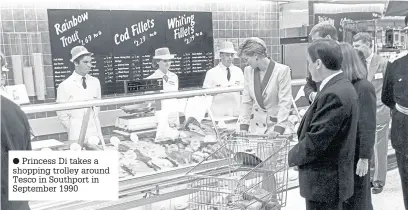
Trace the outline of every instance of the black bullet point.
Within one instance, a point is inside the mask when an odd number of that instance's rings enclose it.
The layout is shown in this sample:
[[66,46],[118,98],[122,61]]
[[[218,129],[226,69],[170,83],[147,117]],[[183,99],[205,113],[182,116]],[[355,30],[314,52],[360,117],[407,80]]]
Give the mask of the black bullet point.
[[14,158],[13,161],[14,164],[18,164],[19,163],[19,159],[18,158]]

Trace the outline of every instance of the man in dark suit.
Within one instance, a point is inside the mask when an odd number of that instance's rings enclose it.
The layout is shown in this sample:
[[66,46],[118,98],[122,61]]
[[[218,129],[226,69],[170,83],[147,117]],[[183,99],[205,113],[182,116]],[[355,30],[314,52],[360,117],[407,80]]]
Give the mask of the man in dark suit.
[[[18,105],[13,102],[2,95],[1,96],[1,164],[1,210],[30,210],[30,208],[27,201],[9,201],[9,157],[8,155],[10,150],[31,150],[31,135],[28,120],[25,114]],[[5,63],[5,59],[4,61],[0,56],[0,74]]]
[[[338,40],[338,34],[336,29],[333,25],[328,22],[322,22],[317,24],[312,28],[310,33],[309,34],[310,39],[312,42],[316,40],[323,39],[332,39],[336,41]],[[306,82],[307,82],[304,88],[305,96],[309,101],[311,104],[315,98],[317,94],[318,86],[321,84],[314,81],[309,73],[307,79],[306,77]]]
[[[396,152],[396,159],[401,179],[405,208],[408,209],[408,67],[408,54],[406,50],[405,52],[401,53],[394,58],[390,59],[385,72],[384,80],[381,99],[384,104],[391,109],[392,120],[391,125],[391,143]],[[405,19],[405,24],[408,25],[408,15]]]
[[298,135],[299,143],[292,148],[289,153],[289,164],[291,167],[296,166],[299,168],[299,179],[300,193],[306,200],[306,206],[308,210],[335,210],[342,209],[342,205],[344,201],[352,196],[354,185],[354,160],[359,112],[358,105],[358,97],[354,87],[349,80],[344,77],[344,73],[341,70],[341,64],[343,59],[340,47],[336,41],[328,39],[314,41],[308,48],[309,71],[314,81],[321,83],[318,94],[306,113],[301,122],[297,133]]

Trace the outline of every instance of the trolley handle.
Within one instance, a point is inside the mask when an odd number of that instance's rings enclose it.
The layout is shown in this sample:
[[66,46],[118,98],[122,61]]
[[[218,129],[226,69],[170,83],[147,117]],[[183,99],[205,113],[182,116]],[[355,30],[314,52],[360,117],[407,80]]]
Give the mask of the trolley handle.
[[[244,137],[253,138],[269,138],[269,135],[265,134],[247,134],[243,136],[236,133],[231,134],[232,136],[233,137],[241,137],[246,138]],[[289,138],[293,135],[291,134],[279,134],[276,138]]]

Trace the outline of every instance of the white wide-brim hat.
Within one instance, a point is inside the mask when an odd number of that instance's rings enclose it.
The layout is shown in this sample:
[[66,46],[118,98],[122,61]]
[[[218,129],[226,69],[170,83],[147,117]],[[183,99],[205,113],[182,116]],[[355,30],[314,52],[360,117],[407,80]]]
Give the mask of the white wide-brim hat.
[[222,53],[227,53],[236,54],[237,52],[235,51],[233,43],[229,41],[225,41],[227,42],[222,43],[221,47],[219,48],[221,48],[219,52]]
[[174,55],[170,54],[169,48],[165,47],[163,48],[159,48],[155,50],[155,56],[154,54],[153,59],[157,59],[166,60],[174,59]]
[[72,47],[71,53],[72,57],[70,61],[73,62],[74,62],[74,60],[83,55],[88,55],[92,56],[94,54],[90,52],[83,46],[77,46],[73,48]]

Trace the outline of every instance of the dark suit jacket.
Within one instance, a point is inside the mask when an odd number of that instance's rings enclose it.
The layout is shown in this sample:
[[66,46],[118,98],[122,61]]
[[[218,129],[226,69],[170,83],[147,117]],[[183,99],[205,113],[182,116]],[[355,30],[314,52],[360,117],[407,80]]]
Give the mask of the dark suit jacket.
[[2,166],[1,175],[1,210],[28,210],[30,209],[27,201],[8,201],[9,191],[9,177],[8,173],[9,159],[8,155],[10,150],[31,150],[31,146],[30,129],[29,125],[28,120],[25,114],[18,105],[6,98],[1,95],[1,168]]
[[361,158],[364,159],[369,159],[371,158],[375,141],[376,125],[376,94],[375,89],[372,83],[365,79],[360,80],[353,82],[354,89],[355,88],[359,98],[359,110],[360,112],[357,132],[356,153],[356,161]]
[[395,59],[390,59],[386,69],[383,86],[382,93],[382,102],[388,107],[392,110],[391,140],[392,146],[396,151],[404,154],[408,154],[408,116],[396,110],[396,103],[404,107],[408,107],[408,89],[407,85],[408,77],[408,52],[400,53]]
[[351,82],[344,78],[344,74],[342,73],[332,78],[323,88],[309,108],[302,120],[297,133],[300,142],[289,151],[289,166],[299,166],[299,183],[301,196],[308,200],[320,202],[337,202],[346,200],[353,194],[354,182],[354,165],[355,147],[359,114],[358,101],[358,96]]
[[312,92],[317,92],[318,85],[313,81],[309,72],[308,73],[308,77],[306,77],[306,84],[304,88],[305,96],[309,101],[310,103],[312,102],[308,99],[310,99],[309,97]]

